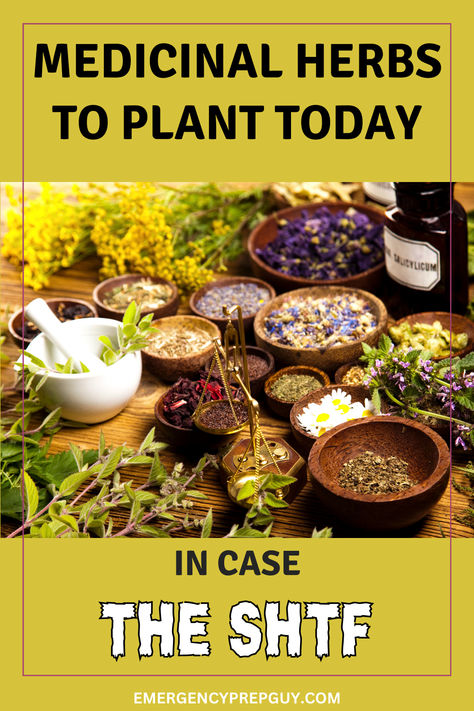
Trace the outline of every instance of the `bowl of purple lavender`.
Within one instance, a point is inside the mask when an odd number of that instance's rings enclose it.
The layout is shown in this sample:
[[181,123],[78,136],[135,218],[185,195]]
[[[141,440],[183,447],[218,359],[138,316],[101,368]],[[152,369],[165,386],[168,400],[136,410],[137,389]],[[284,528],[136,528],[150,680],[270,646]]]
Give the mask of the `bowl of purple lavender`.
[[[229,319],[223,315],[223,306],[231,307],[236,304],[240,304],[245,332],[251,332],[254,318],[258,310],[266,303],[275,297],[276,293],[272,286],[259,279],[243,276],[226,277],[210,282],[191,295],[189,303],[191,311],[196,315],[208,319],[214,323],[224,332]],[[232,319],[237,326],[237,314],[233,313]]]
[[387,330],[387,311],[382,301],[369,292],[337,286],[317,287],[295,290],[278,296],[259,310],[254,322],[254,329],[257,345],[271,353],[279,364],[313,366],[327,372],[333,372],[341,365],[356,360],[362,355],[364,342],[371,346],[377,343],[382,332]]
[[314,203],[281,210],[258,225],[249,236],[248,247],[253,273],[271,284],[280,292],[312,285],[340,285],[377,291],[381,285],[384,273],[383,211],[357,203],[335,202]]

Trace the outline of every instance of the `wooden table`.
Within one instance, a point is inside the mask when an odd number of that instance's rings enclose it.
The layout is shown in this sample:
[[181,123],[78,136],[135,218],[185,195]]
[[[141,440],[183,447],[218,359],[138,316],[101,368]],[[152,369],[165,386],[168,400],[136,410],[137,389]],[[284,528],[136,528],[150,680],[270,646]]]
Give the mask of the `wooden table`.
[[[55,436],[50,452],[56,452],[68,447],[69,440],[85,448],[96,448],[101,429],[109,445],[127,444],[134,447],[138,446],[154,423],[153,404],[168,387],[144,370],[141,386],[136,395],[124,411],[110,421],[83,429],[64,429]],[[276,513],[272,535],[283,537],[309,537],[315,525],[319,530],[325,526],[332,526],[334,536],[364,537],[371,534],[348,528],[338,523],[318,502],[309,483],[302,491],[288,509]],[[204,516],[212,505],[214,522],[213,535],[220,537],[227,534],[233,523],[240,523],[244,516],[243,510],[230,502],[220,483],[216,471],[208,471],[199,487],[208,497],[207,501],[196,501],[194,515]],[[98,274],[99,262],[96,258],[89,258],[69,269],[62,271],[53,277],[50,288],[43,290],[40,295],[45,298],[62,297],[76,297],[90,301],[93,288],[99,280]],[[417,525],[391,535],[398,537],[433,537],[448,536],[450,531],[450,494],[452,498],[453,516],[462,512],[468,504],[468,497],[448,488],[439,502],[427,517]],[[21,276],[18,270],[3,260],[1,264],[1,303],[9,305],[13,309],[21,306]],[[262,419],[263,429],[265,436],[280,435],[292,442],[288,422],[271,417],[264,409]],[[195,464],[199,455],[171,447],[163,452],[162,458],[165,465],[169,467],[176,461],[182,461],[189,466]],[[459,197],[468,209],[474,208],[474,184],[462,184],[457,187]],[[460,524],[452,519],[452,535],[458,537],[469,537],[473,535],[473,530]],[[138,468],[134,471],[126,470],[135,483],[145,483],[145,471]],[[124,510],[114,514],[114,519],[120,528],[127,523],[128,512]],[[16,357],[18,350],[9,337],[6,351],[12,358]],[[13,530],[11,522],[7,520],[2,522],[2,535]],[[38,294],[27,288],[25,292],[25,302],[29,301]],[[3,368],[3,376],[6,383],[11,377],[11,371]],[[239,270],[242,275],[247,267],[244,259]],[[181,310],[186,313],[187,307],[183,306]],[[457,479],[462,480],[458,472]],[[456,458],[456,463],[463,460]]]

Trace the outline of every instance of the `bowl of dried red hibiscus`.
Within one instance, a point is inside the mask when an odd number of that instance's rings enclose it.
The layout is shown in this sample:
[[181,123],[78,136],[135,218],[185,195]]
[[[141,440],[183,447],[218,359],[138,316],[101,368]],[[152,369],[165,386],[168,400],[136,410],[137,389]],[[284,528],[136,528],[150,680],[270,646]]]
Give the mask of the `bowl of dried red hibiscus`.
[[[206,434],[194,425],[192,417],[200,401],[206,383],[207,373],[202,372],[196,379],[181,378],[164,393],[155,404],[155,414],[158,428],[166,440],[173,444],[199,446],[202,450],[217,444],[221,446],[223,441],[230,441],[236,435],[216,436]],[[204,394],[203,403],[214,401],[224,401],[226,397],[225,389],[219,379],[211,377]],[[237,389],[231,386],[231,393],[233,397],[237,394]]]
[[[46,299],[47,304],[61,322],[80,319],[97,317],[97,311],[93,305],[85,301],[78,299],[67,298],[61,299]],[[23,310],[19,309],[13,313],[9,320],[8,327],[9,331],[15,342],[20,348],[29,343],[41,332],[31,321],[25,320],[24,329],[24,338],[23,340],[22,321],[22,316]]]
[[269,217],[255,228],[249,237],[248,246],[252,269],[256,277],[264,279],[281,292],[314,285],[341,285],[375,291],[381,286],[384,273],[384,248],[383,231],[384,213],[380,210],[362,204],[333,201],[307,204],[282,210]]
[[384,415],[352,420],[338,425],[322,434],[316,441],[309,454],[308,467],[310,478],[319,500],[343,522],[353,527],[374,530],[395,530],[414,524],[424,517],[440,498],[449,482],[450,453],[447,445],[437,433],[419,422],[399,417]]

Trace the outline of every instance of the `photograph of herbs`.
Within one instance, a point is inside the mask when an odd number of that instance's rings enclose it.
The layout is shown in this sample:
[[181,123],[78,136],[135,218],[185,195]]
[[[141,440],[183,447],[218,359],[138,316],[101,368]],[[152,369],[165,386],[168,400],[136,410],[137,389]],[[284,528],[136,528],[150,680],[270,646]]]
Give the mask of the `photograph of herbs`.
[[[462,272],[457,280],[459,301],[450,335],[443,281],[447,275],[441,247],[441,279],[429,302],[408,298],[384,267],[384,220],[393,219],[392,207],[376,202],[378,184],[316,182],[256,184],[26,184],[25,189],[25,304],[29,305],[22,324],[21,301],[22,218],[19,186],[2,186],[1,313],[1,535],[54,538],[207,536],[230,537],[318,537],[383,535],[433,537],[449,536],[452,497],[452,534],[472,537],[474,526],[474,307],[464,290]],[[452,445],[453,480],[416,522],[396,529],[389,520],[385,529],[355,528],[322,502],[305,471],[308,453],[317,440],[352,423],[394,416],[405,418]],[[249,395],[256,402],[259,432],[272,446],[261,451],[263,477],[243,481],[234,498],[230,497],[222,471],[222,456],[248,434],[246,397],[238,380],[242,370],[224,372],[213,358],[215,339],[221,340],[225,327],[222,306],[240,305],[245,336]],[[376,451],[370,444],[340,467],[338,486],[356,497],[402,497],[424,485],[410,477],[411,458]],[[471,278],[474,243],[474,184],[457,184],[454,197],[467,210],[465,250]],[[300,474],[285,476],[271,461],[287,455],[276,444],[280,437],[304,459],[304,479],[295,496],[289,495]],[[206,415],[211,434],[198,431],[193,416],[201,401],[204,406],[223,401]],[[46,300],[47,325],[38,316],[33,300]],[[247,429],[231,435],[212,434],[232,429],[234,416]],[[410,184],[394,184],[402,201]],[[456,237],[462,254],[462,224]],[[441,205],[446,184],[438,184]],[[22,476],[26,507],[22,512]],[[22,442],[26,467],[22,475]],[[416,199],[429,201],[422,191]]]

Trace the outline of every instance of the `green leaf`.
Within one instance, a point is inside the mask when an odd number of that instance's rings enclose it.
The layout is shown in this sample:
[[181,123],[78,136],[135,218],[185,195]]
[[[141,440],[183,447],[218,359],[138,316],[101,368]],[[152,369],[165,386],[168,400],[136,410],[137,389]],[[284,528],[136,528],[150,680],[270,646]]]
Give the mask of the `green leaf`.
[[252,528],[243,527],[236,529],[233,533],[229,534],[229,537],[238,538],[267,538],[268,536],[267,532],[262,532]]
[[193,489],[189,489],[188,491],[187,489],[187,496],[199,499],[205,500],[209,499],[205,493],[198,490]]
[[255,487],[253,481],[247,481],[238,492],[236,497],[238,501],[241,501],[249,498],[253,496],[255,492]]
[[380,414],[381,408],[381,398],[380,393],[378,388],[374,388],[371,392],[371,399],[374,405],[377,414]]
[[42,538],[55,538],[55,535],[48,523],[44,523],[41,527],[39,532],[39,536]]
[[316,527],[313,529],[311,537],[314,538],[331,538],[333,534],[332,533],[332,529],[327,527],[326,527],[318,531]]
[[274,490],[288,486],[297,481],[294,477],[286,475],[275,473],[271,473],[267,478],[266,482],[262,484],[261,488],[265,490],[270,489]]
[[78,531],[78,525],[76,519],[71,515],[67,514],[63,514],[59,516],[50,513],[51,518],[56,521],[61,523],[68,527],[72,528],[74,531]]
[[213,520],[212,513],[212,509],[209,509],[209,510],[204,520],[201,533],[201,538],[209,538],[212,531]]
[[27,472],[25,470],[23,475],[24,479],[24,485],[25,493],[27,504],[27,520],[29,520],[33,517],[36,512],[38,508],[39,499],[39,495],[38,490],[34,482]]
[[77,490],[83,482],[85,482],[90,476],[89,470],[84,472],[78,472],[71,475],[62,481],[59,487],[59,492],[65,496],[69,496]]
[[124,326],[128,324],[135,324],[137,320],[137,305],[135,301],[132,301],[127,308],[124,314],[123,318],[123,322]]
[[106,478],[112,474],[121,460],[123,446],[119,446],[110,453],[105,461],[103,466],[98,475],[99,480]]
[[129,340],[133,339],[137,334],[137,327],[132,324],[128,324],[123,327],[123,333],[126,339]]
[[153,427],[147,434],[140,446],[138,451],[141,452],[148,449],[151,444],[153,443],[155,434],[155,427]]
[[34,364],[41,368],[47,368],[46,364],[39,358],[30,352],[28,351],[24,351],[24,355],[25,359],[27,358]]
[[154,455],[153,463],[150,472],[148,480],[150,484],[154,484],[159,486],[163,484],[166,479],[168,475],[167,471],[163,464],[157,451],[156,451]]
[[82,451],[78,446],[71,442],[70,442],[69,446],[72,453],[77,466],[78,471],[82,470],[83,464],[83,458]]
[[284,508],[288,507],[288,503],[283,499],[278,498],[270,492],[267,492],[265,498],[265,504],[267,504],[271,507],[276,508]]
[[160,538],[170,538],[170,535],[162,529],[149,525],[144,525],[137,528],[137,532],[149,537]]
[[149,464],[153,462],[153,458],[147,455],[137,455],[132,457],[127,460],[127,465],[138,464]]
[[114,347],[109,337],[102,335],[103,336],[99,336],[98,340],[108,349],[113,352],[114,351]]
[[105,436],[102,430],[101,429],[99,441],[98,457],[101,458],[103,455],[105,451],[106,447]]

